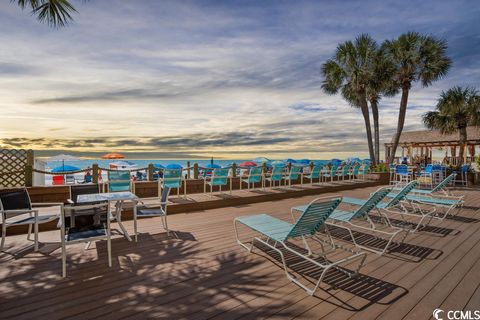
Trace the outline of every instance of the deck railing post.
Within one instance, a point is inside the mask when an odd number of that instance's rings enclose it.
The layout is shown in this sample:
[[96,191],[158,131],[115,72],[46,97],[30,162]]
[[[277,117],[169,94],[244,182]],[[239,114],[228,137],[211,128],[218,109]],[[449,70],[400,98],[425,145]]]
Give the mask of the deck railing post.
[[190,170],[191,172],[190,165],[190,161],[187,161],[187,179],[191,179],[191,174]]
[[198,179],[199,173],[198,163],[196,163],[193,165],[194,171],[193,170],[194,178],[194,179]]
[[26,166],[25,164],[25,183],[24,181],[25,187],[29,187],[33,186],[33,167],[31,164],[27,164]]
[[92,164],[92,181],[94,184],[98,184],[99,180],[99,167],[97,163],[93,163],[95,164]]
[[147,180],[149,181],[153,181],[154,170],[154,166],[151,162],[149,165],[148,163],[147,174]]
[[234,163],[232,163],[232,170],[231,168],[232,172],[232,176],[234,179],[237,175],[236,173],[237,169],[237,165],[234,161]]

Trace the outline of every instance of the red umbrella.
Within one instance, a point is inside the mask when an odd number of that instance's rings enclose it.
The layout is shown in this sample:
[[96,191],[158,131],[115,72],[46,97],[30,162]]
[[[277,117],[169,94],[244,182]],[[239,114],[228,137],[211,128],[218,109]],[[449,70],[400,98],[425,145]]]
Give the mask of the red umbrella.
[[102,159],[121,159],[125,158],[122,154],[116,153],[109,153],[104,155],[103,154]]
[[245,162],[244,162],[240,164],[239,163],[239,167],[253,167],[257,166],[257,164],[251,161],[247,161]]

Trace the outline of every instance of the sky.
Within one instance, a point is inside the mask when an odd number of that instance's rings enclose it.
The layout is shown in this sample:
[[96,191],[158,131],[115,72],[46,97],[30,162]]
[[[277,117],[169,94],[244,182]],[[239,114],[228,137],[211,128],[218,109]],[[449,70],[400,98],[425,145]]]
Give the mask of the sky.
[[[0,146],[10,148],[33,148],[41,155],[56,154],[63,152],[92,157],[109,151],[124,152],[135,158],[160,158],[193,159],[211,156],[228,159],[247,159],[255,157],[328,159],[334,157],[367,156],[364,122],[358,109],[352,108],[338,95],[330,96],[322,92],[320,66],[334,54],[337,45],[367,32],[380,43],[408,31],[416,31],[446,39],[453,64],[447,76],[426,89],[416,84],[410,94],[405,130],[422,130],[421,115],[434,108],[439,93],[455,85],[480,87],[480,1],[171,1],[71,0],[78,12],[73,15],[75,22],[65,28],[52,29],[9,1],[0,2]],[[381,143],[389,142],[396,127],[400,95],[380,101]]]

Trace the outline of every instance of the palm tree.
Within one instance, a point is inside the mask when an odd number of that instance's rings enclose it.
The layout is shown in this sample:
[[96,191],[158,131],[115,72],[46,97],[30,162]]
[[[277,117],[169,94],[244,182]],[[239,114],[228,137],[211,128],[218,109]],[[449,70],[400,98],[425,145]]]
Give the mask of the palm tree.
[[32,15],[36,15],[38,20],[43,23],[47,23],[49,26],[57,28],[67,26],[73,19],[70,13],[77,12],[71,3],[67,0],[11,0],[11,2],[15,2],[23,9],[30,7]]
[[414,82],[420,81],[423,87],[427,87],[437,80],[445,76],[448,71],[452,61],[446,55],[446,51],[447,45],[445,41],[431,36],[422,35],[416,32],[408,32],[391,41],[385,41],[382,47],[387,57],[395,66],[395,70],[393,80],[400,91],[402,91],[397,128],[393,143],[392,152],[389,162],[393,162],[395,154],[404,125],[408,101],[409,92]]
[[467,139],[467,126],[474,126],[480,127],[480,97],[477,91],[473,88],[464,88],[457,86],[441,93],[440,98],[436,106],[436,111],[432,111],[428,112],[423,115],[423,122],[427,128],[440,130],[441,133],[446,134],[459,133],[459,142],[461,146],[459,154],[459,165],[463,165],[464,151]]
[[377,163],[372,140],[372,136],[367,98],[367,89],[374,75],[373,67],[374,63],[374,58],[378,50],[378,46],[374,40],[367,34],[362,34],[356,38],[354,42],[348,41],[339,45],[333,58],[326,61],[322,66],[321,71],[325,79],[322,83],[322,89],[328,94],[335,94],[340,91],[342,95],[351,105],[360,107],[365,123],[370,158],[373,164]]

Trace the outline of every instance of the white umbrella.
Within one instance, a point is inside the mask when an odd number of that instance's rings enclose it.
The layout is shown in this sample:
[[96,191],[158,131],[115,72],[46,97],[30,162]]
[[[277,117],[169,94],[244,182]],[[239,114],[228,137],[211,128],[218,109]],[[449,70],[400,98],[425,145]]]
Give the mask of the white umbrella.
[[80,159],[71,155],[63,154],[58,154],[60,155],[53,156],[49,158],[45,159],[48,161],[52,161],[50,162],[57,161],[62,161],[62,167],[66,166],[65,165],[65,161],[79,161]]

